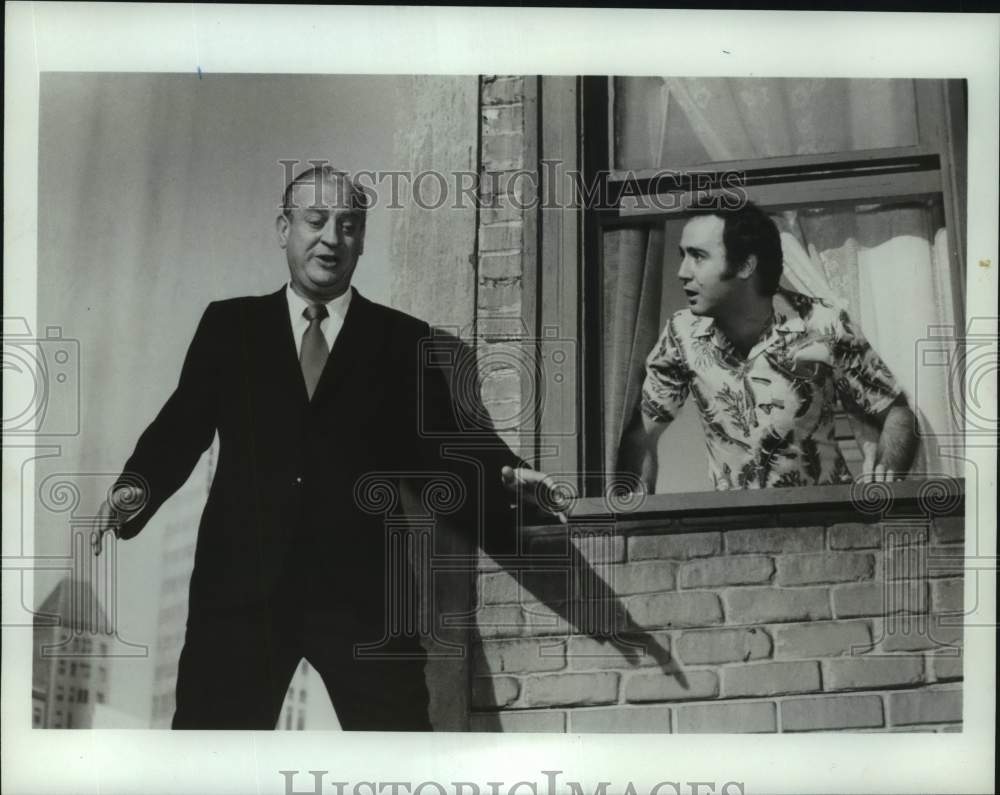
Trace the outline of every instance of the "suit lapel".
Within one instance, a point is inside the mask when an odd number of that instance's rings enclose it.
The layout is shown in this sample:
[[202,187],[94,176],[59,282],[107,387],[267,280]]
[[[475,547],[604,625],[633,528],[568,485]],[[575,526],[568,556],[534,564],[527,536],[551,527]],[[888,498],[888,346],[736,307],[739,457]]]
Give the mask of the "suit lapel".
[[346,382],[352,381],[360,369],[378,360],[378,353],[385,336],[385,329],[378,321],[378,313],[374,305],[351,287],[354,291],[344,323],[335,341],[313,396],[313,402],[332,400],[340,391]]
[[259,376],[262,390],[271,393],[281,392],[285,398],[297,403],[306,402],[306,391],[290,320],[284,286],[275,293],[265,296],[259,306],[259,312],[250,324],[251,332],[256,352],[255,358],[260,364]]

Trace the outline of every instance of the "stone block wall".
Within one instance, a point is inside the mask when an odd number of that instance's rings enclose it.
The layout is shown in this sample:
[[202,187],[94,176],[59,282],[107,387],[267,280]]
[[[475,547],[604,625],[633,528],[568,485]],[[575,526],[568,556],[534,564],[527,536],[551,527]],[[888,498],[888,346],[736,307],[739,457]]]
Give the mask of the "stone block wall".
[[[534,538],[522,571],[485,568],[478,577],[480,641],[474,650],[471,729],[480,731],[659,732],[956,731],[962,727],[962,516],[903,523],[824,522],[818,511],[809,525],[738,528],[684,532],[683,521],[632,521],[628,528],[581,535],[572,541],[588,574],[574,573],[564,535],[543,533]],[[607,586],[601,606],[618,637],[610,642],[580,630],[594,612],[594,575]]]

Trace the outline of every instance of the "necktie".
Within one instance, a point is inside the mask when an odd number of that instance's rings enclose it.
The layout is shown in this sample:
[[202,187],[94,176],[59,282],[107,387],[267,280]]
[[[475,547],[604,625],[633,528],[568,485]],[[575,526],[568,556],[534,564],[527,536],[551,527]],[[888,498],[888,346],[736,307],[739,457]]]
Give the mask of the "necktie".
[[325,305],[310,305],[303,312],[303,316],[310,322],[303,337],[300,354],[300,362],[309,398],[311,399],[318,383],[329,354],[329,350],[324,336],[321,329],[321,321],[329,315]]

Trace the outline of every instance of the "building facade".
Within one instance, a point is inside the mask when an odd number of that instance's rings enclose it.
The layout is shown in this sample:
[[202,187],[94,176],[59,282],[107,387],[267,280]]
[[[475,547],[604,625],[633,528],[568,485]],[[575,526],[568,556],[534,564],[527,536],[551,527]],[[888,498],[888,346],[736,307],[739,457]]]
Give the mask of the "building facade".
[[90,583],[67,575],[52,591],[36,613],[33,632],[32,726],[38,728],[72,729],[93,727],[94,708],[106,704],[110,688],[109,659],[112,638],[103,608]]
[[[489,731],[731,732],[960,730],[961,720],[964,512],[961,402],[942,367],[914,365],[913,346],[928,345],[953,362],[964,332],[965,114],[962,84],[945,81],[787,80],[487,76],[476,78],[414,78],[397,145],[410,154],[412,172],[478,173],[475,214],[413,207],[398,215],[395,305],[456,333],[479,357],[479,395],[493,426],[512,448],[579,498],[567,528],[525,527],[524,556],[504,561],[481,560],[471,596],[472,622],[455,607],[437,626],[465,626],[471,657],[464,669],[465,700],[444,696],[456,672],[434,658],[427,666],[435,728]],[[683,306],[674,254],[691,194],[724,195],[727,175],[738,174],[746,196],[772,215],[781,232],[788,288],[843,302],[892,369],[920,417],[923,448],[907,482],[874,490],[854,485],[717,494],[709,491],[698,413],[687,410],[666,435],[656,495],[634,502],[611,476],[622,431],[638,398],[644,360],[670,313]],[[860,462],[852,427],[841,417],[835,433],[855,476]],[[876,310],[903,300],[911,309],[904,318]]]

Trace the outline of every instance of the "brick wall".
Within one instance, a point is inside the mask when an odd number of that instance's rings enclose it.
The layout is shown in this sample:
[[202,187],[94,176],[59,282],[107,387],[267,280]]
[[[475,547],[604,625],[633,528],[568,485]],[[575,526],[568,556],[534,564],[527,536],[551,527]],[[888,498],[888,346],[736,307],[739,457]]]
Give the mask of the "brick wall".
[[480,731],[657,732],[951,731],[961,729],[962,630],[950,624],[962,610],[962,518],[957,516],[913,523],[823,522],[819,511],[808,525],[739,528],[678,532],[677,522],[640,521],[573,540],[583,565],[611,589],[604,602],[620,640],[645,644],[645,653],[579,632],[586,609],[585,578],[571,574],[565,535],[540,534],[531,541],[531,563],[520,574],[489,567],[479,575],[479,642],[474,650],[471,729]]
[[525,231],[525,190],[529,188],[526,180],[513,178],[525,165],[525,77],[485,76],[480,81],[480,180],[477,273],[477,352],[479,358],[483,405],[489,414],[498,433],[515,452],[521,453],[521,435],[526,422],[522,414],[522,373],[532,354],[521,344],[528,331],[522,321],[522,293],[524,273]]

